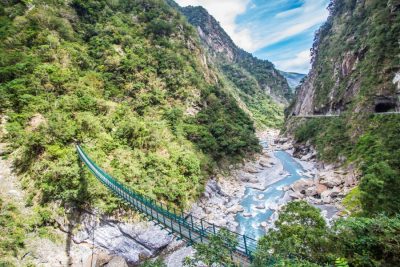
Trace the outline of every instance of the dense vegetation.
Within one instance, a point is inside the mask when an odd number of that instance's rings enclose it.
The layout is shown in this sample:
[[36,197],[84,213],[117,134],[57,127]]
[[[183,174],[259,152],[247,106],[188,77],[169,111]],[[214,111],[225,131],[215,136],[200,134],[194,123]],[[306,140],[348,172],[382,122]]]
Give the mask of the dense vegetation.
[[[400,233],[400,203],[398,197],[400,193],[400,133],[399,129],[400,119],[398,115],[388,115],[370,114],[379,99],[384,99],[394,107],[396,87],[393,83],[393,77],[398,68],[398,37],[400,30],[399,4],[395,1],[377,1],[333,0],[329,6],[331,15],[316,35],[313,51],[313,80],[307,80],[315,90],[311,112],[323,113],[329,111],[341,111],[341,116],[311,119],[291,118],[286,124],[286,129],[292,132],[298,143],[311,144],[317,149],[319,159],[328,162],[339,162],[344,165],[352,163],[358,167],[361,174],[359,185],[344,199],[343,204],[352,212],[349,218],[338,220],[330,227],[326,226],[317,210],[303,202],[291,203],[285,208],[277,223],[277,229],[272,231],[260,242],[256,261],[262,265],[273,257],[294,258],[319,265],[332,264],[347,264],[351,266],[397,266],[400,259],[399,247]],[[288,110],[293,110],[293,105]],[[269,254],[272,249],[273,255]]]
[[[400,31],[400,19],[397,1],[372,0],[360,3],[356,0],[336,0],[330,2],[329,9],[331,15],[316,35],[313,49],[313,69],[316,73],[314,86],[318,88],[314,97],[316,109],[325,110],[330,104],[335,109],[346,104],[351,103],[352,108],[357,108],[369,109],[374,103],[376,96],[394,95],[396,90],[393,81],[394,74],[398,69],[399,61],[397,56],[400,52],[398,44],[398,35]],[[351,90],[350,94],[354,99],[348,99]],[[350,58],[354,58],[353,64]]]
[[252,117],[258,128],[273,127],[282,125],[283,119],[283,107],[282,103],[286,103],[293,96],[285,78],[274,67],[272,63],[266,60],[261,60],[237,47],[231,39],[214,18],[202,7],[189,7],[180,8],[190,23],[197,27],[200,27],[203,33],[201,36],[203,45],[208,49],[209,59],[219,69],[225,78],[228,87],[245,109]]
[[201,53],[195,32],[181,14],[160,0],[142,1],[85,1],[75,0],[70,2],[58,1],[5,1],[0,8],[0,112],[7,116],[9,151],[14,152],[16,168],[29,192],[29,202],[43,204],[56,201],[86,205],[95,205],[107,211],[115,209],[120,204],[86,171],[82,171],[73,145],[80,142],[99,165],[128,185],[144,194],[174,205],[184,206],[201,192],[208,172],[219,162],[236,160],[259,149],[252,122],[219,81],[213,83],[208,75],[214,71],[202,65],[200,61]]
[[331,266],[367,266],[397,266],[400,259],[400,217],[396,216],[391,218],[383,215],[374,218],[356,217],[336,221],[332,227],[328,227],[318,209],[302,201],[296,201],[288,204],[282,211],[276,224],[277,229],[269,231],[267,235],[259,241],[259,246],[255,256],[254,266],[267,266],[272,263],[279,262],[283,259],[290,262],[287,266],[323,266],[327,264]]

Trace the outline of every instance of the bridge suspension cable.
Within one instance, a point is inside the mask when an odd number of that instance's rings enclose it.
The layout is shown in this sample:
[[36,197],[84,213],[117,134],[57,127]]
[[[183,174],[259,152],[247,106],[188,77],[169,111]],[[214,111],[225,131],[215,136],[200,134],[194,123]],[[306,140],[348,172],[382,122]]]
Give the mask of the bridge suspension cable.
[[[133,208],[140,212],[156,223],[167,229],[172,233],[188,241],[190,245],[196,243],[208,243],[210,235],[216,235],[222,228],[184,212],[178,212],[174,209],[172,210],[165,205],[128,188],[123,184],[119,182],[108,174],[93,162],[78,144],[76,147],[79,157],[97,179],[113,193]],[[245,259],[251,261],[258,242],[250,237],[225,229],[235,235],[238,244],[232,252],[241,259]]]

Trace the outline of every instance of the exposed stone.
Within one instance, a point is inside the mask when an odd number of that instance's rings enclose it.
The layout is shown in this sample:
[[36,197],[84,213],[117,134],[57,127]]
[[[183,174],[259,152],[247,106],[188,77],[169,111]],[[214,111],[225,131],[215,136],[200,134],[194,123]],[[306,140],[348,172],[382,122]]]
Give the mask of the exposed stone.
[[239,212],[243,212],[244,211],[243,207],[237,204],[233,206],[227,209],[226,208],[226,212],[227,214],[231,213],[235,214]]
[[317,188],[316,186],[313,186],[306,188],[305,193],[306,196],[312,196],[317,195]]
[[28,126],[27,130],[32,131],[36,130],[40,125],[45,124],[46,124],[46,120],[42,114],[36,113],[38,114],[33,115],[33,116],[30,120],[29,119]]
[[329,188],[325,185],[321,184],[317,184],[316,188],[317,194],[320,194],[328,189]]
[[270,162],[269,161],[265,159],[261,159],[259,162],[259,164],[263,167],[269,167],[270,166]]
[[290,193],[288,193],[291,198],[294,199],[302,199],[303,197],[299,192],[289,191],[288,192]]
[[257,204],[255,207],[258,209],[265,209],[266,207],[264,203],[259,203],[261,204]]
[[320,174],[320,176],[319,183],[325,185],[330,188],[341,185],[345,181],[342,181],[341,177],[333,172],[329,171],[331,172],[328,172]]
[[247,165],[246,167],[245,165],[244,171],[250,173],[255,174],[253,173],[258,173],[261,171],[254,166],[252,165]]
[[303,179],[298,180],[298,181],[291,185],[292,190],[296,192],[305,192],[306,189],[313,185],[313,181],[312,180],[301,178]]

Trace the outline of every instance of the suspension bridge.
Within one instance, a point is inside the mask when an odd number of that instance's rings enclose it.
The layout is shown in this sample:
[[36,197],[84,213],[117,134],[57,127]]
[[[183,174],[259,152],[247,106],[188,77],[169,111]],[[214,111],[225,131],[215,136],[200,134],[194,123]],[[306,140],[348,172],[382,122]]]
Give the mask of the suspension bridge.
[[154,222],[178,237],[187,241],[189,245],[200,243],[209,244],[210,236],[216,234],[222,229],[228,231],[236,237],[236,247],[232,248],[231,244],[226,244],[231,250],[233,256],[240,262],[249,262],[253,259],[253,254],[256,249],[257,244],[256,240],[247,236],[217,226],[202,219],[197,218],[188,213],[175,211],[177,209],[172,209],[165,205],[128,188],[123,184],[119,182],[104,171],[92,161],[81,147],[78,144],[76,147],[78,155],[82,161],[100,182],[104,185],[114,194],[133,208],[146,216],[150,220]]

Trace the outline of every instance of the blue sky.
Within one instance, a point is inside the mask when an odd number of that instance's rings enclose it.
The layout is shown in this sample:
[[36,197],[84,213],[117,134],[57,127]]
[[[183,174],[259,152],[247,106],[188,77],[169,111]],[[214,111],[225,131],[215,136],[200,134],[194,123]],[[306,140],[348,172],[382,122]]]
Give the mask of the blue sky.
[[279,70],[307,73],[310,67],[310,52],[315,32],[326,19],[328,15],[327,6],[330,0],[176,0],[176,2],[182,6],[192,5],[195,6],[200,5],[206,8],[220,23],[225,30],[232,38],[238,46],[260,58],[272,61]]

